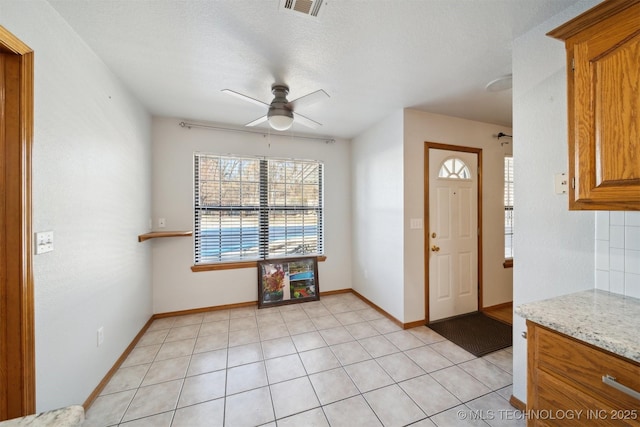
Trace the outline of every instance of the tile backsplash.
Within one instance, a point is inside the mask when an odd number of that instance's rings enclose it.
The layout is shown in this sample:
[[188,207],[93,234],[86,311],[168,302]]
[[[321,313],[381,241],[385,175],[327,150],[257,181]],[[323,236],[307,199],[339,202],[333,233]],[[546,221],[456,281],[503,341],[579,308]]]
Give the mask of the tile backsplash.
[[640,211],[597,211],[596,216],[595,239],[595,288],[633,297],[640,298]]

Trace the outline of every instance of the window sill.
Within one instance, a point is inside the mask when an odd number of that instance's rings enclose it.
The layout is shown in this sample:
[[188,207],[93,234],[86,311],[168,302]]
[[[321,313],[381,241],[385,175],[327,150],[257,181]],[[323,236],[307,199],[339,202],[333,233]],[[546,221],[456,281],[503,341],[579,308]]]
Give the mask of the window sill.
[[[213,264],[209,264],[193,265],[191,268],[192,272],[214,271],[219,270],[239,269],[246,268],[256,268],[258,265],[258,261],[248,261],[244,262],[234,262]],[[316,257],[318,262],[323,262],[328,258],[324,255]]]
[[513,259],[506,259],[503,264],[503,267],[506,268],[513,268]]

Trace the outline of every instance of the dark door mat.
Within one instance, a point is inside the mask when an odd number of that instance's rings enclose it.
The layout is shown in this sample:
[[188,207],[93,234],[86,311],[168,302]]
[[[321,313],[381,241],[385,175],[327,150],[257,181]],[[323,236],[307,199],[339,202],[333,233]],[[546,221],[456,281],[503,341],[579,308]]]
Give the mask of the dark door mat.
[[477,357],[508,347],[512,345],[512,328],[511,326],[486,316],[480,312],[475,312],[453,318],[434,322],[426,326],[471,353]]

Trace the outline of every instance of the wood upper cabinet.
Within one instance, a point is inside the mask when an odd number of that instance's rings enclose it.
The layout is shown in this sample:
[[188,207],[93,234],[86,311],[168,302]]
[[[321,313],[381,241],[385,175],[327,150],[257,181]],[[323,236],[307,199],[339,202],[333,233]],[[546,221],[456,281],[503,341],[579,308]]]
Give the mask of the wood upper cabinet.
[[547,34],[565,42],[567,54],[569,132],[569,208],[573,210],[640,210],[640,0],[607,0]]

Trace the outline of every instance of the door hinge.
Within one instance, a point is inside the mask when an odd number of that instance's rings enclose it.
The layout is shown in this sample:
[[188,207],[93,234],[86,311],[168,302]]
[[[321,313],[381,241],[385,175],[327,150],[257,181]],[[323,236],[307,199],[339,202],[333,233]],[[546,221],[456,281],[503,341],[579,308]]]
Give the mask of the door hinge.
[[573,188],[575,191],[575,177],[573,177],[571,181],[572,190]]
[[575,69],[575,58],[572,58],[571,61],[571,70],[574,71]]

